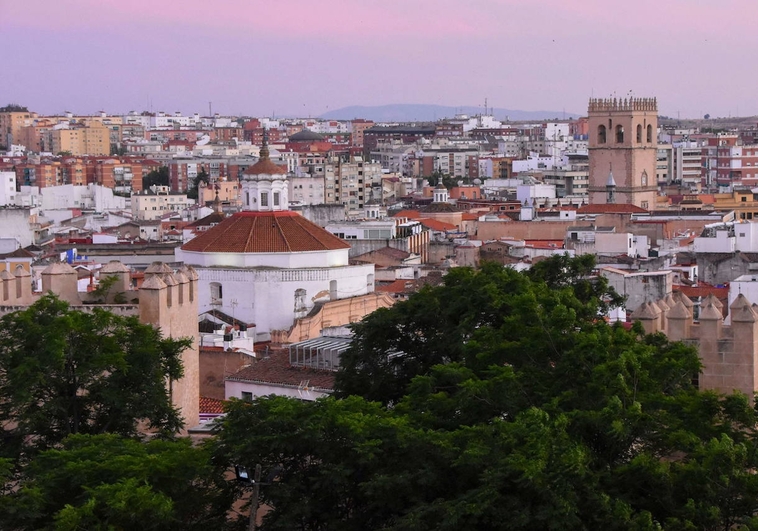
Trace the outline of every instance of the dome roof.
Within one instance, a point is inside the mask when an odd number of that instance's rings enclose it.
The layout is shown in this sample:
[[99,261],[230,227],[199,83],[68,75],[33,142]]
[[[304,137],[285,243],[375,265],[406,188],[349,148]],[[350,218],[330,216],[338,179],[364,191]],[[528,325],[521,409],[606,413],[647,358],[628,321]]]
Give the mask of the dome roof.
[[289,211],[260,212],[255,211],[244,211],[235,214],[186,243],[180,248],[184,251],[215,253],[275,253],[321,251],[345,249],[351,247],[346,242],[295,212]]
[[307,129],[305,129],[288,137],[290,142],[313,141],[321,141],[326,138],[320,134]]
[[262,158],[257,162],[243,171],[243,175],[283,175],[287,173],[283,167],[273,162],[268,158]]
[[284,168],[274,163],[270,159],[270,152],[268,146],[268,135],[264,132],[263,144],[260,149],[260,157],[258,162],[244,170],[243,175],[284,175],[287,173]]

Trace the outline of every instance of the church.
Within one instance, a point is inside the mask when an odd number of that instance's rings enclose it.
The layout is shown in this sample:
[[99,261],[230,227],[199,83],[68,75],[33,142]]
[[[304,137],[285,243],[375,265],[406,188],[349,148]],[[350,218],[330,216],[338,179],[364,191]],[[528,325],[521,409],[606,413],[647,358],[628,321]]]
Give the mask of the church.
[[176,260],[192,266],[198,274],[199,314],[215,311],[254,327],[256,341],[270,341],[273,332],[290,329],[296,320],[308,316],[316,307],[332,301],[362,296],[374,292],[374,264],[349,265],[349,244],[288,208],[288,184],[285,170],[270,160],[268,147],[264,141],[259,161],[247,169],[240,177],[242,209],[188,242],[176,250]]

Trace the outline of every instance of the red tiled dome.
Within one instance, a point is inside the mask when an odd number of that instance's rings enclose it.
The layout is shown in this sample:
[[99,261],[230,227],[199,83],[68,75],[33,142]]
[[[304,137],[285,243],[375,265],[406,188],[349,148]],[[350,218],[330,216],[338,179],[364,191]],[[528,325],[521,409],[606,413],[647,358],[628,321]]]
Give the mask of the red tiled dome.
[[289,211],[261,212],[253,211],[244,211],[235,214],[183,245],[180,249],[187,251],[215,253],[273,253],[319,251],[346,249],[350,247],[346,242],[295,212]]

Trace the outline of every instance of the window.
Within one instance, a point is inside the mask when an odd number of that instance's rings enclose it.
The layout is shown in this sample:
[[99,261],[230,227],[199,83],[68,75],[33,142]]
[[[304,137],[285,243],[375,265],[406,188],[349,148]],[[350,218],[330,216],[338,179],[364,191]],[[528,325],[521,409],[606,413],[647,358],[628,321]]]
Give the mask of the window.
[[637,143],[642,143],[642,125],[640,124],[638,124],[636,130],[637,131],[636,135],[636,139]]
[[214,302],[221,303],[223,296],[223,292],[221,283],[214,282],[210,284],[211,302],[214,303]]
[[274,192],[273,195],[273,202],[274,206],[279,206],[280,204],[280,193],[278,192]]
[[653,140],[652,125],[648,125],[647,128],[647,142],[652,144]]
[[648,201],[642,201],[641,204],[641,208],[642,208],[646,210],[648,209]]
[[598,126],[598,144],[602,144],[606,143],[606,127],[602,124]]
[[624,129],[622,125],[617,125],[616,128],[616,143],[623,143],[624,141]]
[[267,207],[268,205],[268,193],[266,192],[262,192],[260,198],[260,205],[263,207]]
[[241,394],[241,398],[243,401],[252,402],[253,398],[253,394],[252,392],[242,391]]

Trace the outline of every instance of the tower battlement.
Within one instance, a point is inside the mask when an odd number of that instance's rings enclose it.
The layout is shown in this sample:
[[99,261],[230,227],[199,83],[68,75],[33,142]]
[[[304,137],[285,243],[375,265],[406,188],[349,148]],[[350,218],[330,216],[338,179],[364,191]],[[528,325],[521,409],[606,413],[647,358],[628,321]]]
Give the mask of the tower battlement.
[[588,106],[588,112],[621,111],[644,111],[657,112],[657,98],[590,98]]

